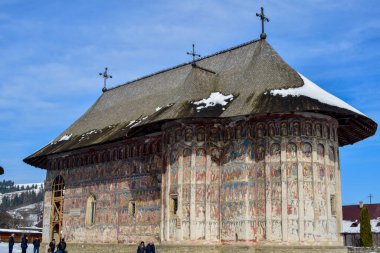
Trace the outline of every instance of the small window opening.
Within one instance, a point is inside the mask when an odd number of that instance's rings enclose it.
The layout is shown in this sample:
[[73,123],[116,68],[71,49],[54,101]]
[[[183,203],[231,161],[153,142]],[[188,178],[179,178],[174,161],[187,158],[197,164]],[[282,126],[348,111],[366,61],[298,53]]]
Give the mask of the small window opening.
[[128,208],[129,215],[134,216],[135,216],[136,212],[136,205],[135,201],[130,201],[129,204],[129,210]]
[[86,224],[87,226],[91,226],[91,225],[95,224],[95,220],[96,206],[96,202],[95,197],[91,195],[87,200],[86,215]]
[[378,222],[376,226],[376,227],[380,227],[380,222]]
[[336,199],[335,195],[331,195],[330,197],[331,211],[331,215],[336,215]]
[[170,200],[170,212],[175,215],[177,214],[178,208],[178,197],[177,195],[173,195]]
[[91,224],[94,224],[95,222],[95,202],[94,200],[91,204]]

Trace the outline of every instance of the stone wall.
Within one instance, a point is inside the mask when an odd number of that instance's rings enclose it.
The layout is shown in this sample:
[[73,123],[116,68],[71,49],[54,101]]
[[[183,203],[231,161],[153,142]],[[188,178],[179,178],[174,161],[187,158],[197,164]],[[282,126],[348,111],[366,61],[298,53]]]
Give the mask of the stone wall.
[[[323,246],[319,247],[305,246],[261,246],[227,245],[217,245],[213,246],[207,245],[198,246],[184,245],[156,245],[156,252],[159,253],[231,253],[347,253],[347,248],[334,246]],[[67,249],[69,253],[95,253],[93,252],[102,253],[135,253],[137,248],[135,245],[111,244],[68,244]],[[371,251],[357,251],[361,253],[368,253]],[[44,252],[48,252],[46,246],[41,248],[46,249]]]
[[[152,146],[146,144],[151,144],[145,139],[136,140],[132,143],[123,143],[123,156],[111,158],[104,156],[104,151],[88,151],[84,156],[93,160],[97,159],[98,163],[91,164],[91,162],[82,166],[48,171],[46,181],[46,189],[50,189],[55,177],[59,174],[64,178],[65,182],[64,210],[63,217],[62,235],[68,242],[77,243],[89,242],[98,243],[134,243],[140,240],[159,240],[161,215],[161,199],[160,186],[162,162],[159,139],[151,138]],[[51,194],[48,190],[45,195],[45,205],[43,239],[49,242],[51,234],[49,228],[50,220]],[[90,212],[87,207],[87,199],[92,196],[96,199],[95,224],[86,224],[86,212]],[[133,213],[131,202],[135,204]]]
[[[332,118],[315,114],[268,116],[232,120],[185,121],[168,123],[164,128],[164,152],[169,162],[163,175],[162,191],[163,209],[163,241],[197,240],[230,242],[241,241],[261,242],[270,241],[274,244],[284,241],[296,244],[305,242],[309,244],[330,244],[341,245],[340,230],[341,209],[340,176],[338,157],[337,122]],[[170,201],[178,197],[178,212],[174,213]]]
[[[153,240],[168,243],[182,242],[235,243],[267,244],[276,245],[285,242],[292,245],[340,245],[341,196],[337,128],[337,121],[332,118],[317,114],[265,115],[245,118],[216,120],[179,120],[165,124],[161,132],[124,141],[72,152],[68,154],[51,157],[52,170],[47,171],[46,189],[50,189],[54,178],[61,174],[66,182],[62,234],[69,243],[83,243],[87,242],[106,243],[134,244],[142,240]],[[48,242],[51,235],[50,227],[51,192],[45,193],[44,240]],[[91,195],[96,199],[95,224],[86,225],[87,200]]]

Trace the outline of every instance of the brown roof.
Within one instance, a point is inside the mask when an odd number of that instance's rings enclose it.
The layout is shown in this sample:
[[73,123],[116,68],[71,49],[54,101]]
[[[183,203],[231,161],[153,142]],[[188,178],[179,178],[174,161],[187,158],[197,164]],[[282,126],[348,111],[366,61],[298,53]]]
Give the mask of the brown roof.
[[[354,143],[370,136],[376,132],[377,124],[369,118],[354,111],[324,103],[306,96],[287,96],[271,95],[269,91],[277,89],[286,89],[304,86],[304,81],[296,71],[289,66],[265,40],[255,40],[198,60],[194,68],[191,63],[185,64],[144,77],[108,90],[101,95],[91,108],[52,142],[23,160],[27,163],[37,167],[46,168],[46,157],[50,155],[127,138],[131,137],[137,128],[148,127],[150,131],[157,131],[161,123],[170,120],[184,118],[221,118],[268,113],[305,112],[315,112],[329,115],[337,119],[340,124],[338,130],[339,142],[341,146]],[[209,97],[211,93],[217,91],[225,95],[233,94],[233,99],[224,107],[216,106],[201,110],[197,110],[193,102]]]
[[[343,216],[343,220],[348,220],[353,221],[358,220],[359,222],[360,212],[360,208],[359,204],[355,205],[352,205],[342,206]],[[366,205],[368,208],[370,215],[370,219],[375,219],[380,217],[380,205],[379,203],[377,204],[366,204]]]

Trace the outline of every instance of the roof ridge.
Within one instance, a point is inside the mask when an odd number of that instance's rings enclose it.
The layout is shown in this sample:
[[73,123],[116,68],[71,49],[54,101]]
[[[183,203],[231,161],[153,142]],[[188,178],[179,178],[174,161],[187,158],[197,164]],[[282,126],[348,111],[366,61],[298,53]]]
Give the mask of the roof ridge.
[[[194,63],[193,61],[188,61],[190,62],[180,64],[173,67],[168,68],[154,72],[150,74],[140,77],[137,78],[122,84],[109,88],[105,91],[105,92],[116,89],[131,83],[145,79],[159,74],[175,69]],[[262,39],[255,39],[244,43],[236,45],[236,46],[230,48],[215,52],[215,53],[205,56],[200,58],[195,61],[196,62],[215,56],[226,52],[231,51],[250,44],[255,43],[261,40]]]

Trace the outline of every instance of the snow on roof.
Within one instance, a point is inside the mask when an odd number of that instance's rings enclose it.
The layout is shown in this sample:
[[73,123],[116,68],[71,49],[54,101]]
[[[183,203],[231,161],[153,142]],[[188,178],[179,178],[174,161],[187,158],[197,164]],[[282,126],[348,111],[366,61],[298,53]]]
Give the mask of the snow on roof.
[[61,137],[59,141],[66,141],[70,139],[72,135],[72,134],[67,135],[69,134],[65,134],[65,135]]
[[228,105],[226,104],[231,101],[232,101],[234,97],[233,96],[232,94],[228,95],[223,95],[222,93],[218,92],[212,92],[208,98],[193,102],[192,103],[196,105],[197,105],[196,109],[198,112],[203,109],[219,104],[222,106]]
[[0,228],[0,232],[11,233],[20,233],[35,234],[40,234],[43,232],[34,230],[29,230],[13,229],[6,229]]
[[58,141],[54,141],[54,140],[50,142],[50,145],[53,145],[59,142],[66,141],[70,140],[72,136],[72,132],[71,134],[64,134]]
[[303,86],[296,88],[283,89],[271,90],[270,93],[272,95],[280,95],[284,97],[289,96],[301,96],[301,95],[309,97],[323,103],[342,108],[352,111],[365,116],[365,115],[355,108],[351,106],[342,100],[324,90],[310,80],[304,76],[302,74],[298,73],[304,82]]
[[42,229],[44,228],[35,226],[32,226],[28,227],[19,227],[19,229],[31,230],[42,231]]
[[[352,221],[343,220],[342,223],[342,233],[360,233],[360,223],[357,221],[354,222]],[[376,218],[378,219],[373,219],[370,221],[371,225],[371,229],[373,233],[380,233],[380,218]],[[358,226],[352,226],[355,222],[357,225]]]
[[[342,233],[360,233],[360,224],[357,222],[343,220],[342,223]],[[352,226],[353,223],[357,223],[359,225],[352,227]]]

